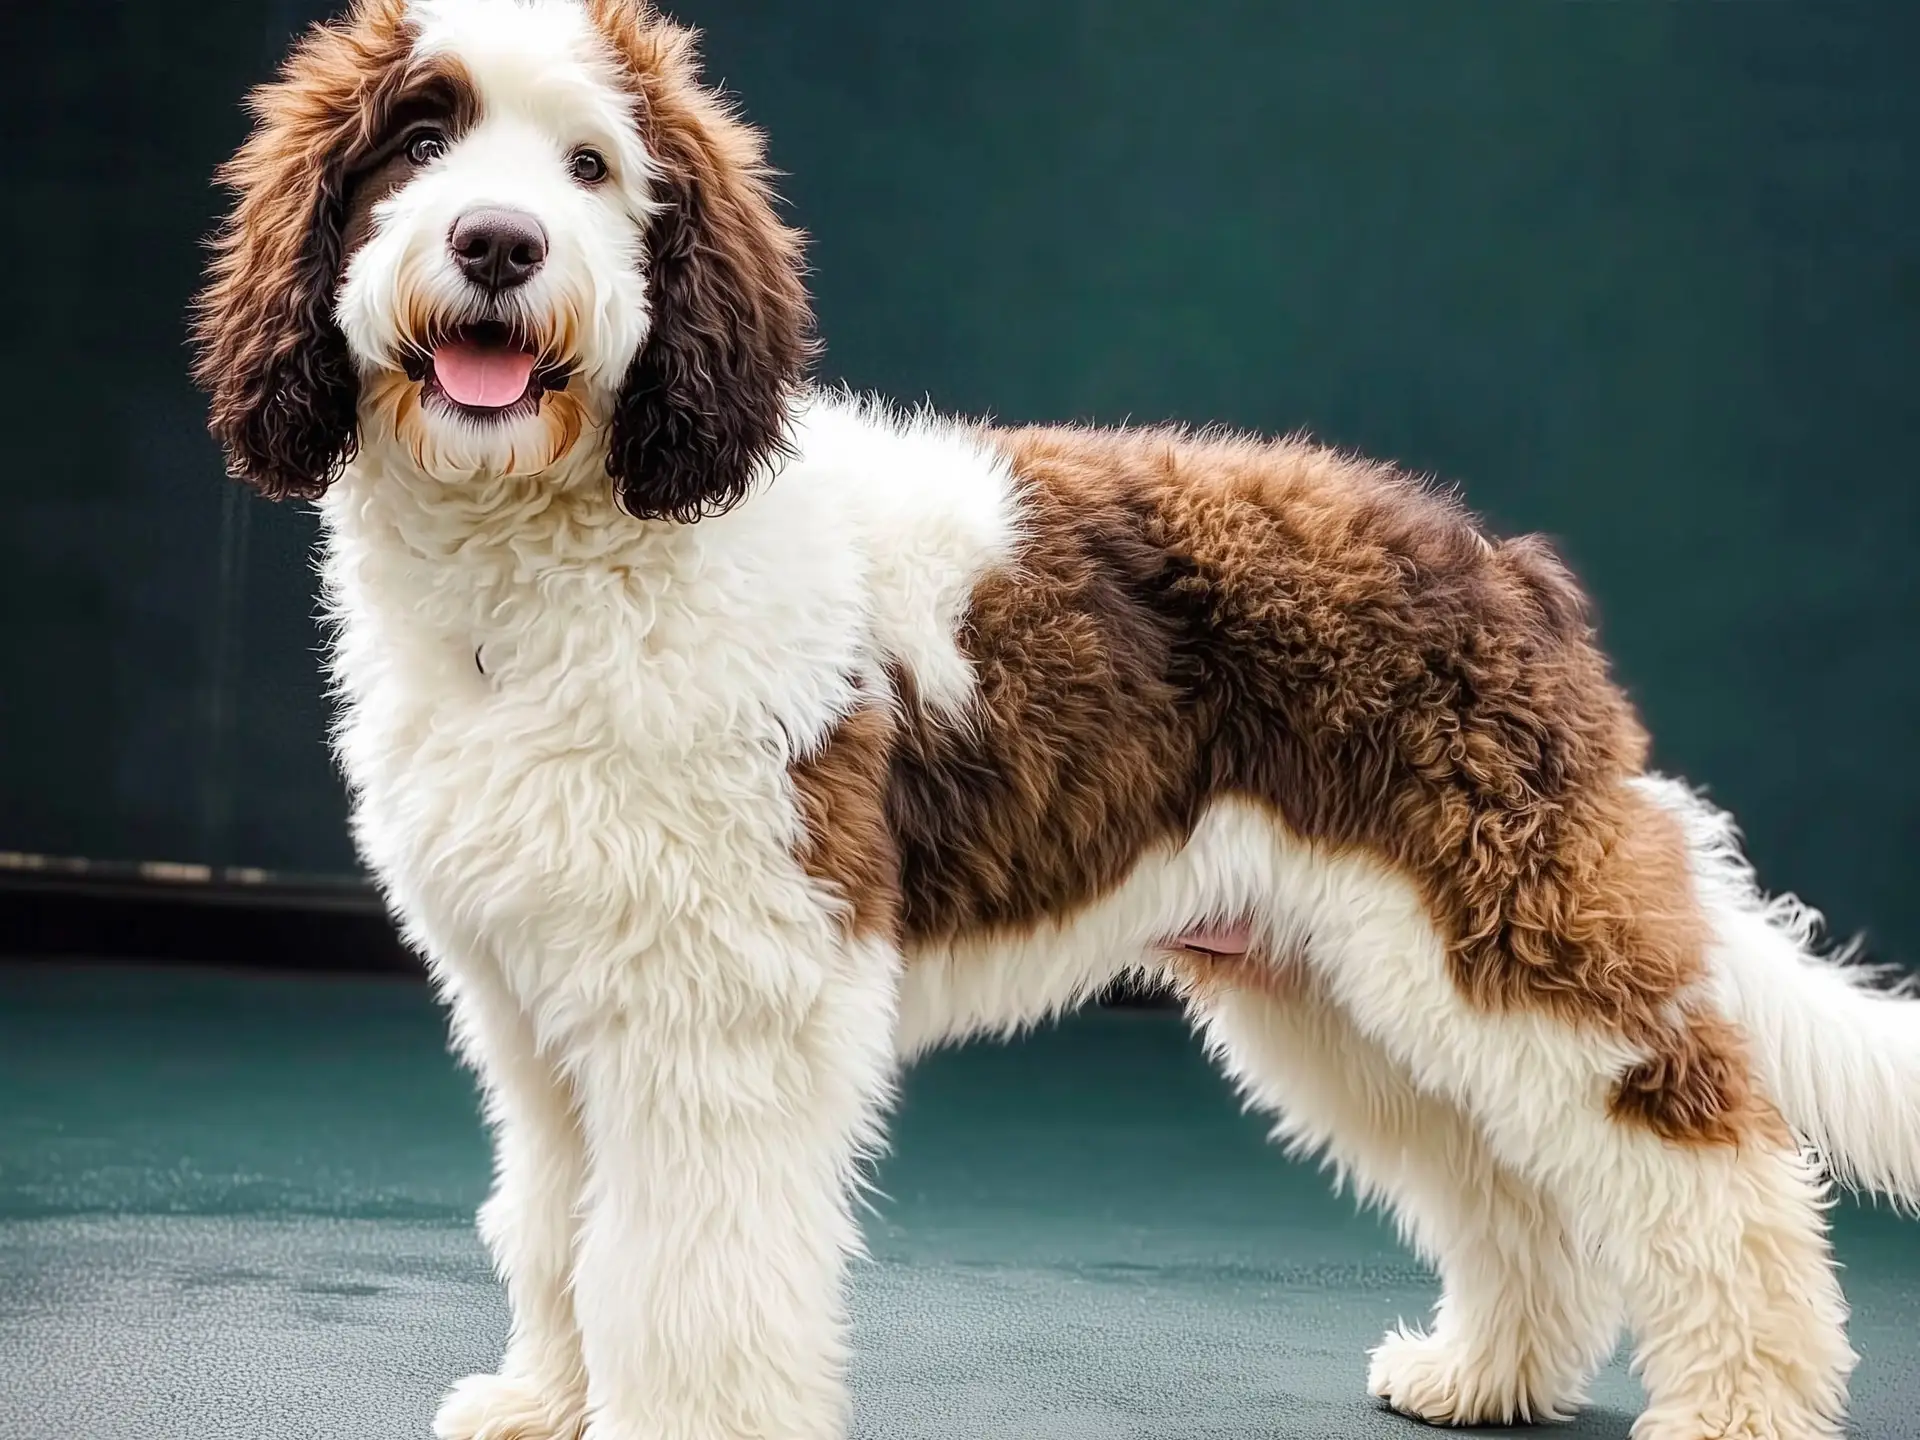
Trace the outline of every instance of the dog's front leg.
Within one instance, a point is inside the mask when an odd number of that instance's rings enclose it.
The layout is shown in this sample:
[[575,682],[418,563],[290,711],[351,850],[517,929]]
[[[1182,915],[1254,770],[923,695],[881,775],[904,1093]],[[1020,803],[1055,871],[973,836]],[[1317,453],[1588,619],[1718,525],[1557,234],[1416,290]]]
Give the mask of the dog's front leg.
[[533,1027],[490,959],[473,946],[459,965],[441,967],[444,994],[451,1004],[457,1045],[481,1075],[494,1140],[496,1183],[480,1215],[480,1230],[508,1291],[512,1331],[498,1373],[473,1375],[459,1382],[443,1402],[433,1423],[436,1440],[577,1440],[585,1414],[585,1376],[569,1288],[575,1237],[575,1213],[584,1179],[584,1153],[571,1095],[549,1058],[540,1053]]
[[654,991],[570,1041],[568,1062],[577,1087],[588,1158],[573,1296],[588,1371],[588,1440],[835,1440],[846,1429],[844,1267],[860,1241],[851,1205],[862,1159],[874,1148],[891,1082],[896,961],[890,946],[837,940],[830,949],[789,937],[747,946],[750,951]]

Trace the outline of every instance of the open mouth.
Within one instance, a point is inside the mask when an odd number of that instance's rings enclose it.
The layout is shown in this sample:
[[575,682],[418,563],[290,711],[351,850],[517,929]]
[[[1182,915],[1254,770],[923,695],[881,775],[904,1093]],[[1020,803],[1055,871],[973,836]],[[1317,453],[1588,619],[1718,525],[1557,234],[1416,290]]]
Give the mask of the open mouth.
[[568,377],[564,366],[541,365],[539,351],[509,325],[494,320],[462,324],[434,343],[419,366],[424,395],[459,413],[482,420],[505,420],[535,413],[543,392],[564,388]]

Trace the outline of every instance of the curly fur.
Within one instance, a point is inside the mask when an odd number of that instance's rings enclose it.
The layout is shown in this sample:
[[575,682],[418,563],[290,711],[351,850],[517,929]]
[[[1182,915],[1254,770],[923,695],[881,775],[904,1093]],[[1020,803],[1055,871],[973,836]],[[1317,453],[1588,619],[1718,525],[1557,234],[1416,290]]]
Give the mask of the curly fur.
[[[358,845],[449,1002],[457,1046],[482,1078],[498,1173],[480,1222],[514,1315],[500,1371],[458,1383],[435,1420],[440,1440],[836,1440],[847,1431],[845,1262],[860,1246],[854,1204],[903,1058],[970,1035],[1018,1031],[1132,973],[1170,982],[1245,1097],[1395,1216],[1442,1280],[1431,1332],[1396,1328],[1373,1353],[1369,1387],[1398,1410],[1450,1425],[1567,1414],[1622,1323],[1634,1330],[1650,1403],[1635,1440],[1825,1440],[1839,1433],[1851,1363],[1810,1140],[1843,1172],[1911,1201],[1920,1190],[1919,1007],[1813,957],[1803,912],[1759,897],[1724,819],[1646,771],[1647,737],[1606,668],[1575,581],[1541,541],[1493,539],[1460,507],[1397,472],[1304,443],[1174,431],[1000,430],[813,392],[800,240],[775,214],[759,139],[699,83],[690,35],[631,0],[370,0],[308,38],[255,101],[256,130],[223,174],[238,190],[199,308],[200,371],[237,475],[271,495],[319,496],[339,728]],[[449,252],[452,227],[479,205],[523,210],[548,238],[542,263],[507,295],[473,285]],[[491,345],[541,378],[499,407],[459,405],[439,382],[444,347]],[[1196,956],[1195,934],[1243,937],[1244,952]]]
[[220,168],[217,179],[236,193],[236,204],[214,238],[207,284],[195,304],[196,378],[211,394],[210,428],[226,450],[231,474],[271,498],[312,498],[321,493],[353,454],[357,440],[358,377],[332,308],[341,272],[351,164],[380,132],[405,80],[412,49],[402,0],[381,0],[358,7],[349,21],[310,30],[285,62],[278,80],[256,90],[249,101],[255,127],[237,154]]
[[769,462],[788,453],[787,438],[798,383],[813,353],[810,306],[801,279],[801,237],[776,218],[759,138],[697,82],[691,37],[632,5],[601,0],[594,15],[625,63],[635,87],[636,122],[659,168],[660,206],[648,233],[650,337],[627,376],[613,418],[606,462],[625,510],[637,517],[691,522],[739,504]]

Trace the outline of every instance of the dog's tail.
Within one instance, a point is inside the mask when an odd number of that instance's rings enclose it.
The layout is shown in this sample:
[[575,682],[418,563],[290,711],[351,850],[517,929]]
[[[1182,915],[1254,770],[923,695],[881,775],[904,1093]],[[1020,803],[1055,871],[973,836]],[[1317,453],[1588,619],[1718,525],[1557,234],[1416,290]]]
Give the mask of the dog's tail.
[[1820,915],[1789,896],[1768,899],[1759,888],[1732,819],[1678,782],[1656,778],[1643,782],[1687,831],[1699,895],[1713,926],[1716,944],[1712,967],[1721,1002],[1748,1034],[1760,1075],[1790,1125],[1823,1157],[1838,1181],[1887,1196],[1904,1209],[1920,1212],[1920,999],[1881,970],[1854,962],[1848,949],[1824,955],[1819,948]]

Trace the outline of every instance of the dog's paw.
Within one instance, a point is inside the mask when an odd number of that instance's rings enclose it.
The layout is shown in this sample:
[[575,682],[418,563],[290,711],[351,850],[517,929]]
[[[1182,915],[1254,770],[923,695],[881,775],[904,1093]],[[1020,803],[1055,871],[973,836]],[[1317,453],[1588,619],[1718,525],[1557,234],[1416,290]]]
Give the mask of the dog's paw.
[[1389,1332],[1371,1353],[1368,1381],[1369,1391],[1399,1413],[1439,1426],[1507,1425],[1567,1420],[1583,1398],[1561,1377],[1544,1374],[1534,1355],[1496,1355],[1400,1326]]
[[1747,1401],[1712,1406],[1710,1411],[1686,1406],[1658,1406],[1641,1415],[1632,1428],[1630,1440],[1837,1440],[1843,1432],[1839,1420],[1793,1403],[1777,1410]]
[[475,1374],[456,1382],[443,1401],[432,1424],[436,1440],[581,1440],[585,1430],[585,1415],[577,1397],[549,1392],[524,1379],[507,1375]]

